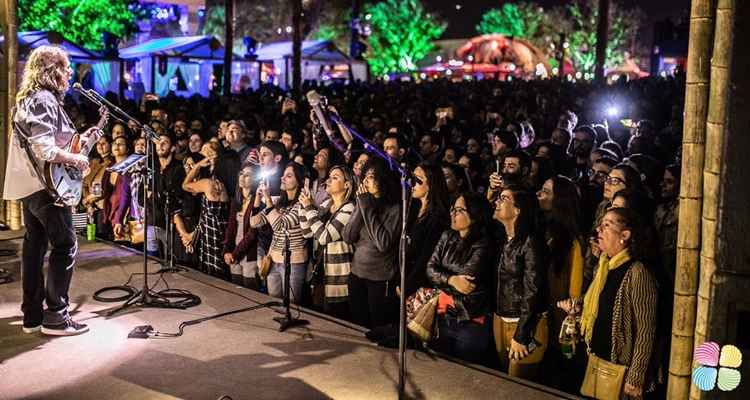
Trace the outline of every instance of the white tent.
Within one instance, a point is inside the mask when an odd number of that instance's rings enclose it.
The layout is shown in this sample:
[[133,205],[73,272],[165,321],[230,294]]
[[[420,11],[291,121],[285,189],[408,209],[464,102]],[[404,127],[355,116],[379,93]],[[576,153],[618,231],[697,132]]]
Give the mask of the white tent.
[[[339,49],[330,41],[319,40],[315,41],[303,41],[301,54],[302,62],[302,80],[320,80],[324,75],[324,71],[326,67],[345,65],[349,67],[350,78],[364,81],[368,79],[368,70],[365,62],[352,59]],[[278,85],[286,89],[293,73],[293,54],[291,41],[269,43],[256,51],[257,61],[263,63],[273,64],[278,80]]]

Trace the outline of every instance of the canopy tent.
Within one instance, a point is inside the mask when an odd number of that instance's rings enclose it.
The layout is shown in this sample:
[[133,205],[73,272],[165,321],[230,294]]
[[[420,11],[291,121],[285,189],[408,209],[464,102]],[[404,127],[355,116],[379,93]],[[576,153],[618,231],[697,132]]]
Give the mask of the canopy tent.
[[[211,80],[214,63],[224,63],[225,49],[217,39],[211,36],[185,36],[177,37],[156,38],[120,50],[119,55],[122,59],[139,61],[133,81],[143,83],[144,89],[162,96],[170,91],[170,82],[179,70],[188,89],[188,94],[197,93],[207,97],[211,88]],[[157,71],[157,62],[158,58],[165,58],[167,67],[164,76]],[[235,62],[232,75],[233,81],[241,67],[239,62]],[[242,59],[238,55],[233,54],[233,60]],[[142,61],[150,57],[150,63]],[[149,76],[150,80],[142,79]]]
[[[55,45],[64,49],[68,54],[72,61],[83,62],[98,60],[102,60],[103,56],[96,52],[86,49],[79,45],[65,39],[59,33],[53,32],[31,31],[17,33],[18,38],[19,54],[20,58],[24,58],[35,48],[45,45]],[[0,55],[4,46],[4,36],[0,36]]]
[[[78,71],[80,75],[87,75],[90,70],[94,72],[92,81],[85,80],[82,82],[84,86],[93,88],[99,92],[104,93],[108,91],[118,92],[119,81],[116,69],[111,68],[112,64],[119,61],[106,60],[104,56],[99,53],[87,49],[77,44],[65,39],[62,35],[56,32],[32,31],[18,32],[18,38],[19,56],[22,60],[26,58],[32,50],[44,45],[51,45],[61,47],[68,55],[71,61],[79,64],[83,64],[83,69]],[[0,56],[4,47],[4,36],[0,36]]]
[[[367,67],[366,63],[352,59],[334,45],[333,41],[321,40],[303,41],[301,48],[302,80],[321,80],[325,66],[348,65],[350,72],[350,77],[361,80],[367,80]],[[293,69],[292,59],[293,55],[291,40],[266,44],[256,51],[257,61],[264,63],[273,63],[278,79],[279,86],[287,88]]]

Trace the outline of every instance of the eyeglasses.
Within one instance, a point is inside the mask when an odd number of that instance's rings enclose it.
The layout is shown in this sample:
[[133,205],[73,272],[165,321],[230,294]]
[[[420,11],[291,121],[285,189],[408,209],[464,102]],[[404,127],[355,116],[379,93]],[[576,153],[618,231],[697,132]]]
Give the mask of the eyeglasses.
[[461,207],[451,207],[450,212],[451,215],[459,213],[465,213],[469,211],[465,208]]
[[592,168],[590,169],[589,170],[589,176],[592,176],[598,178],[607,178],[607,172],[602,171],[598,171]]
[[501,195],[498,199],[499,202],[504,203],[512,203],[513,201],[513,199],[509,196],[505,195]]
[[624,185],[626,184],[625,180],[622,179],[617,177],[612,176],[608,176],[605,181],[606,184],[613,185]]

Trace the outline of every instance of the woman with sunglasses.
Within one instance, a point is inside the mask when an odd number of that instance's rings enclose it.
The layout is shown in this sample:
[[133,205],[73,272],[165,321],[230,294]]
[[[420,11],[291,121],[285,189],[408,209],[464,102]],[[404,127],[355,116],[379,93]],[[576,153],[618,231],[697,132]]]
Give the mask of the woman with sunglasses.
[[546,317],[547,260],[544,242],[537,228],[539,211],[537,198],[531,193],[517,186],[510,186],[502,191],[495,203],[494,219],[500,222],[504,228],[504,245],[496,267],[497,289],[497,299],[493,325],[496,346],[503,369],[507,369],[509,375],[526,379],[533,379],[543,358],[548,342],[548,328]]
[[355,197],[356,179],[352,171],[346,166],[338,165],[330,168],[325,186],[325,190],[328,196],[319,207],[315,206],[313,196],[305,188],[298,199],[303,209],[300,213],[300,224],[304,238],[313,238],[314,248],[322,248],[322,265],[324,272],[324,291],[323,308],[325,312],[338,318],[346,319],[349,314],[349,299],[348,282],[354,250],[353,246],[345,242],[342,235],[344,228],[349,222],[355,207]]
[[465,193],[458,197],[450,210],[451,218],[451,229],[445,231],[440,238],[427,264],[427,276],[431,284],[441,290],[438,301],[437,320],[438,334],[433,346],[438,351],[475,363],[481,361],[489,343],[489,321],[486,317],[491,302],[490,291],[491,276],[489,226],[491,220],[489,202],[479,193]]

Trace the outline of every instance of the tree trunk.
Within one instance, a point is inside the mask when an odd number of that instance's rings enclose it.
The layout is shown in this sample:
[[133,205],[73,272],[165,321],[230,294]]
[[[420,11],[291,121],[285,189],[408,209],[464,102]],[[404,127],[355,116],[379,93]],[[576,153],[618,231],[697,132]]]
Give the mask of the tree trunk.
[[[0,191],[2,191],[4,182],[7,153],[12,132],[11,117],[11,111],[15,103],[17,88],[18,45],[17,40],[17,0],[3,0],[0,4],[2,11],[2,18],[3,32],[5,39],[3,63],[0,67],[0,105],[2,112],[1,125],[2,123],[2,133],[0,140]],[[6,201],[4,209],[4,213],[0,216],[9,227],[15,231],[22,228],[21,214],[21,204],[17,201]]]
[[233,42],[234,34],[234,10],[235,0],[225,0],[225,38],[224,49],[225,53],[224,55],[223,78],[223,96],[231,96],[232,78]]
[[706,121],[708,108],[710,72],[709,66],[712,50],[714,23],[714,0],[693,0],[691,10],[689,45],[684,114],[683,149],[677,246],[677,258],[675,278],[673,318],[668,389],[668,399],[688,399],[690,390],[694,337],[700,257],[701,233],[701,215],[703,203],[703,172],[705,152]]
[[292,83],[291,87],[295,92],[299,93],[301,89],[301,64],[302,28],[301,24],[302,20],[301,16],[302,10],[302,0],[292,0],[292,15],[293,37],[293,44],[292,48],[293,52],[292,67]]
[[595,82],[602,85],[605,81],[604,78],[604,68],[606,60],[606,51],[608,39],[609,19],[609,10],[610,0],[599,0],[598,12],[597,35],[596,55],[595,76]]

